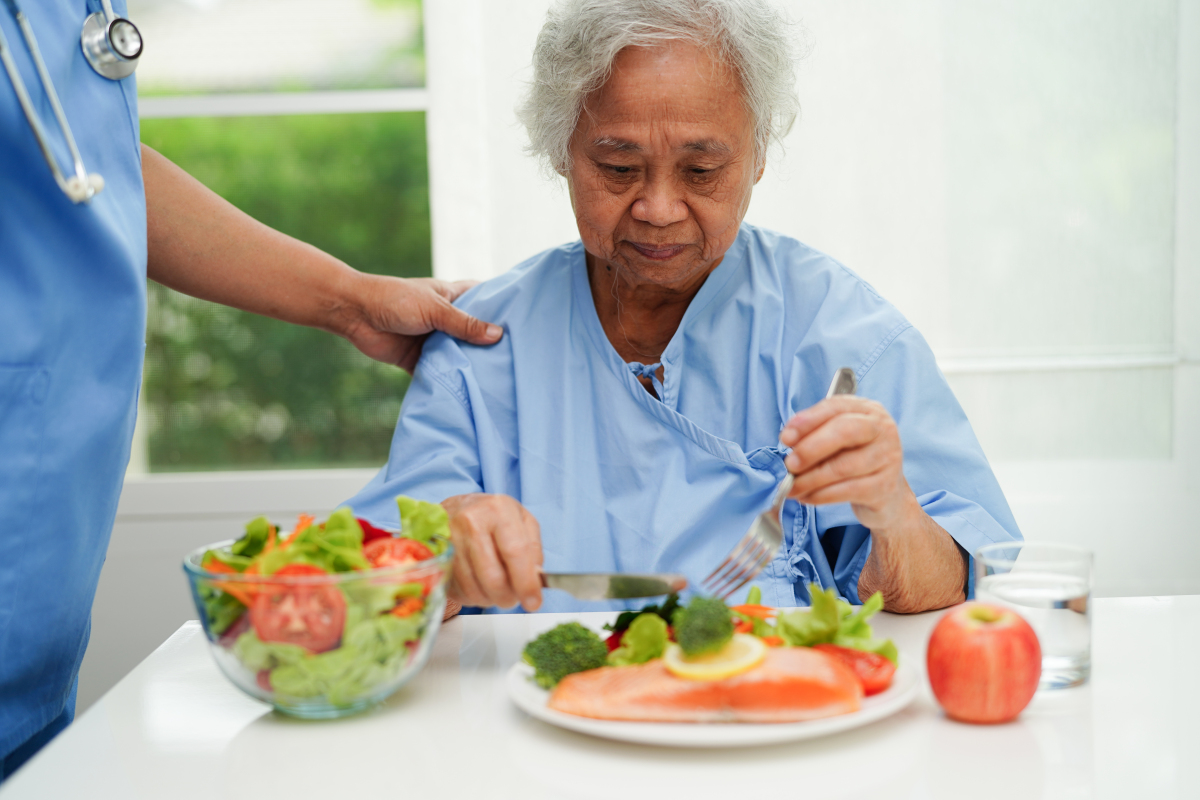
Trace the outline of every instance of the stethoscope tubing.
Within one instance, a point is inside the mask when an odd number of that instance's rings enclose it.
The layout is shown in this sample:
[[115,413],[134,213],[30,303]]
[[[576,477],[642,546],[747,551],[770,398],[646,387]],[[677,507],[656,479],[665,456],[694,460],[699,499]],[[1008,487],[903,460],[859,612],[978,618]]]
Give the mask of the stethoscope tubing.
[[[62,132],[73,162],[75,177],[86,186],[88,176],[71,129],[27,17],[14,0],[4,0],[20,29],[53,112]],[[50,148],[47,133],[32,103],[30,96],[18,71],[2,28],[0,28],[0,57],[12,83],[23,111],[37,138],[39,146],[59,185],[70,194],[66,187],[66,181]]]
[[[74,204],[87,204],[105,185],[100,175],[87,172],[67,118],[43,58],[31,25],[16,0],[3,0],[21,32],[38,76],[71,156],[74,174],[69,178],[65,176],[51,147],[47,130],[36,110],[13,57],[13,51],[2,28],[0,28],[0,59],[13,87],[20,105],[55,180],[59,187]],[[103,0],[104,14],[110,29],[114,22],[128,23],[116,17],[109,0]],[[139,40],[138,53],[130,55],[126,75],[135,69],[140,50]],[[96,72],[109,79],[119,79],[119,76],[107,75],[89,56],[88,61]]]

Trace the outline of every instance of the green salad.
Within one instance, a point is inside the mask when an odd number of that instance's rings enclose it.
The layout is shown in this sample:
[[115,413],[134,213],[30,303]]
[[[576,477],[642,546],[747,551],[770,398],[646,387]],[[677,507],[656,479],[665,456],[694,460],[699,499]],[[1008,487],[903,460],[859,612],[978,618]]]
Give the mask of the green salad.
[[[419,564],[443,554],[449,546],[448,518],[442,506],[403,497],[397,498],[403,531],[398,534],[376,527],[347,508],[338,509],[322,523],[304,514],[291,532],[284,533],[264,516],[247,523],[244,535],[227,548],[207,550],[201,560],[201,569],[217,575],[193,583],[210,637],[251,673],[262,690],[302,701],[320,697],[337,706],[351,703],[391,680],[409,663],[428,625],[440,622],[441,590],[446,565],[434,562],[392,578],[368,570]],[[253,582],[247,576],[295,577],[295,582]],[[338,581],[320,580],[329,575],[347,575]],[[363,571],[363,578],[350,577]]]

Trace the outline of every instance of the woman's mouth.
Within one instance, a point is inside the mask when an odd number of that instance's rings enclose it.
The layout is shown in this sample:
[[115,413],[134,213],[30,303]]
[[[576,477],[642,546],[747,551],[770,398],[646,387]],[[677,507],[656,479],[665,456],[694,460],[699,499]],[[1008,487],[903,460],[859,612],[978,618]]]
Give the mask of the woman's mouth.
[[686,245],[655,245],[630,242],[628,243],[644,257],[651,260],[657,260],[661,261],[673,258],[685,249]]

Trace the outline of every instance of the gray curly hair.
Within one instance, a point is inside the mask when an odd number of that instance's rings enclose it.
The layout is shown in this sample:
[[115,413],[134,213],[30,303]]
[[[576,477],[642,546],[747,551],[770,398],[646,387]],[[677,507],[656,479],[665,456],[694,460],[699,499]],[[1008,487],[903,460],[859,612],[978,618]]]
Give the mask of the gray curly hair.
[[551,170],[562,173],[571,170],[569,143],[588,95],[607,80],[617,54],[627,46],[654,46],[669,40],[685,40],[716,48],[716,58],[731,67],[740,78],[744,99],[754,125],[756,154],[761,164],[772,141],[779,141],[790,131],[799,109],[793,65],[796,55],[785,18],[765,0],[559,0],[549,11],[533,52],[534,77],[528,93],[516,112],[531,138],[528,152],[541,158]]

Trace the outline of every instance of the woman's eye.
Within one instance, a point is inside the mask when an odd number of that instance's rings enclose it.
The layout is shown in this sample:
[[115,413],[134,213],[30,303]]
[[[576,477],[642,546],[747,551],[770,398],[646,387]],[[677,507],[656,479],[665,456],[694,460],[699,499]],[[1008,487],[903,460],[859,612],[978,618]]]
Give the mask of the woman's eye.
[[605,165],[605,169],[615,174],[622,175],[628,174],[632,171],[632,167],[617,165]]

